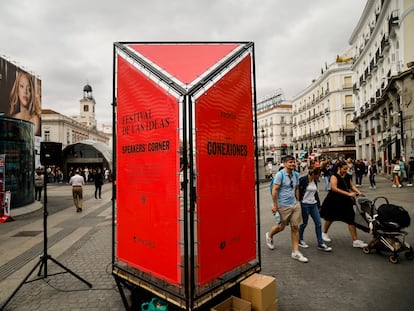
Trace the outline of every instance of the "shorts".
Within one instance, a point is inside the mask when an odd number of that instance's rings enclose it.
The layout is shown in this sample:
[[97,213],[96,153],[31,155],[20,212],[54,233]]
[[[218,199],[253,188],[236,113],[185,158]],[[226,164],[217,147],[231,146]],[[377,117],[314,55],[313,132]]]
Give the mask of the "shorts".
[[289,224],[292,226],[299,226],[302,222],[302,215],[301,206],[299,201],[298,201],[292,206],[288,206],[281,208],[278,209],[280,216],[280,221],[279,226],[284,227]]

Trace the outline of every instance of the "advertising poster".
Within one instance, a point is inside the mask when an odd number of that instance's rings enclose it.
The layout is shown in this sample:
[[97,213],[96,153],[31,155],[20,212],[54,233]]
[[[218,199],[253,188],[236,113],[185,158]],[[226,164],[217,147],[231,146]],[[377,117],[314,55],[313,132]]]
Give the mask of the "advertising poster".
[[255,259],[256,255],[256,220],[255,197],[255,169],[253,127],[252,88],[251,71],[251,57],[248,55],[242,60],[212,87],[196,100],[196,142],[197,156],[196,160],[198,176],[197,181],[197,208],[199,220],[198,225],[198,282],[203,285],[218,278],[228,272]]
[[117,131],[116,154],[117,182],[117,226],[116,230],[117,256],[120,260],[143,271],[177,285],[181,282],[181,270],[178,264],[181,260],[179,240],[180,236],[179,221],[180,210],[179,197],[179,161],[178,116],[178,100],[163,89],[123,58],[118,55],[117,98]]
[[28,121],[34,123],[34,136],[41,136],[41,82],[39,78],[8,61],[0,57],[0,113],[3,113],[5,116]]

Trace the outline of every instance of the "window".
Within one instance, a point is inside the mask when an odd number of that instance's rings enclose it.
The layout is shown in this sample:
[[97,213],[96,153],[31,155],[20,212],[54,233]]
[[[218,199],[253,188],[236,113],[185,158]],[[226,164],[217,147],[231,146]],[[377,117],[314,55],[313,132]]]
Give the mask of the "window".
[[45,141],[50,141],[50,131],[45,131],[44,133],[44,137]]
[[89,106],[88,105],[84,105],[83,110],[84,112],[88,112],[89,110]]

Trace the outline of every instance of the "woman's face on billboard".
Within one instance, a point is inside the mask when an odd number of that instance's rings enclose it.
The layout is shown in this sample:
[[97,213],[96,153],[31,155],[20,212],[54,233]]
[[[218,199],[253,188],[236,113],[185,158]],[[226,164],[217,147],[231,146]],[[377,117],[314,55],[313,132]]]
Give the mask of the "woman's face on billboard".
[[27,76],[26,75],[22,75],[19,82],[18,89],[18,94],[19,100],[21,105],[26,106],[28,106],[30,102],[31,98],[31,88],[29,80]]

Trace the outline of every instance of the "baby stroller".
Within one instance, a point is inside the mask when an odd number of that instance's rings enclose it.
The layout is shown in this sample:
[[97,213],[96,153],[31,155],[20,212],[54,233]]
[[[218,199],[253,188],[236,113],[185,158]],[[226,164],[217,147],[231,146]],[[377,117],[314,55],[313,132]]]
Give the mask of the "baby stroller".
[[[372,234],[374,239],[362,250],[366,254],[370,254],[374,248],[379,253],[389,253],[389,262],[396,264],[399,260],[399,254],[404,252],[407,259],[412,260],[414,257],[413,247],[406,242],[405,238],[408,233],[402,229],[409,227],[411,219],[407,211],[403,208],[389,203],[386,197],[380,196],[371,200],[364,198],[358,198],[356,201],[356,226],[361,229]],[[375,203],[380,199],[386,201],[377,208]]]

